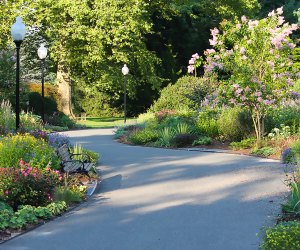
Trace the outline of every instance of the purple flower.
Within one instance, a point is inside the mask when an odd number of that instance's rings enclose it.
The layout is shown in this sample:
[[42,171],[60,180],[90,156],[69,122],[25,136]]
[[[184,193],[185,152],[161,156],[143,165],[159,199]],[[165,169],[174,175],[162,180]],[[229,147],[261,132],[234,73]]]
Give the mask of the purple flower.
[[250,92],[251,90],[252,89],[248,86],[247,87],[246,85],[245,92]]
[[236,95],[239,96],[243,90],[242,88],[238,88],[235,92]]
[[236,102],[236,100],[232,98],[228,101],[232,104],[235,104]]
[[247,97],[243,95],[243,96],[240,97],[241,101],[245,101],[247,98]]
[[293,80],[290,78],[287,79],[287,83],[289,86],[293,86],[294,84]]
[[263,101],[262,97],[258,97],[257,100],[258,102],[262,103]]

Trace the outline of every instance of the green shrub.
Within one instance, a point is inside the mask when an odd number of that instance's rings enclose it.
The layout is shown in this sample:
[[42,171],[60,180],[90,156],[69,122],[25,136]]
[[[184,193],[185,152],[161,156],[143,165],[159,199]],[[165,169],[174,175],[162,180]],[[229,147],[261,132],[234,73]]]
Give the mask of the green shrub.
[[236,107],[237,108],[233,108],[223,109],[217,121],[219,133],[224,139],[232,141],[236,140],[240,140],[251,132],[251,128],[248,124],[252,124],[251,115],[247,112],[246,112],[240,108]]
[[194,146],[199,145],[208,145],[212,143],[212,138],[205,136],[201,136],[201,137],[194,141],[192,145]]
[[27,134],[16,134],[18,135],[8,136],[0,140],[0,167],[15,167],[19,166],[19,162],[22,158],[26,163],[29,163],[33,167],[45,168],[51,161],[51,167],[56,169],[60,169],[59,159],[55,152],[55,148],[48,145],[48,143],[42,139],[38,139],[31,135]]
[[274,149],[270,147],[261,147],[263,148],[255,149],[251,152],[251,154],[265,157],[269,156],[273,154],[274,154]]
[[183,147],[192,145],[192,144],[195,140],[196,139],[196,135],[192,134],[184,133],[180,134],[182,133],[178,134],[176,134],[172,140],[171,144],[175,146],[176,147]]
[[251,148],[255,145],[256,141],[256,139],[254,138],[246,138],[248,139],[244,139],[239,142],[232,142],[230,143],[230,147],[234,150],[238,150]]
[[158,133],[154,130],[151,130],[146,128],[146,129],[141,130],[137,130],[137,131],[131,134],[130,135],[128,138],[129,141],[135,144],[140,145],[145,145],[145,144],[157,141],[159,137]]
[[218,136],[219,134],[219,130],[217,121],[219,114],[219,110],[213,110],[207,109],[200,112],[199,112],[196,123],[198,131],[203,135],[205,135],[214,138]]
[[[46,83],[44,85],[44,96],[53,100],[57,103],[61,100],[61,96],[58,91],[58,87],[54,85]],[[41,85],[40,83],[28,83],[28,87],[30,92],[35,92],[41,94],[42,94],[42,90]]]
[[[40,93],[34,92],[30,92],[28,98],[29,96],[29,109],[33,111],[36,114],[41,115],[43,110],[42,111],[42,107],[41,103],[43,102],[43,99]],[[46,96],[44,98],[44,114],[51,115],[55,112],[57,111],[57,104],[55,100]]]
[[170,84],[161,91],[161,94],[158,100],[156,100],[150,109],[152,112],[156,112],[167,109],[170,110],[197,110],[200,106],[201,102],[207,94],[211,88],[211,83],[210,79],[203,78],[190,76],[184,76],[178,80],[174,85]]
[[19,205],[32,205],[37,206],[44,205],[48,204],[51,200],[54,189],[60,182],[62,178],[59,172],[49,169],[45,170],[41,170],[36,168],[31,167],[27,165],[21,165],[20,169],[12,168],[0,168],[0,200],[5,202],[16,210]]
[[262,244],[261,247],[264,250],[299,250],[300,248],[300,222],[292,221],[288,222],[285,222],[281,223],[274,227],[266,230],[266,235]]
[[280,128],[281,124],[284,124],[285,126],[289,126],[291,130],[291,134],[295,134],[299,131],[300,121],[300,110],[299,106],[282,106],[277,108],[271,109],[269,110],[265,119],[265,132],[270,133],[273,128]]
[[55,112],[51,117],[50,115],[47,119],[47,122],[51,124],[51,125],[63,127],[73,128],[75,126],[75,122],[66,115],[64,113],[60,112]]
[[137,123],[145,123],[150,122],[154,120],[156,120],[155,114],[151,112],[147,112],[147,113],[140,114],[137,119]]

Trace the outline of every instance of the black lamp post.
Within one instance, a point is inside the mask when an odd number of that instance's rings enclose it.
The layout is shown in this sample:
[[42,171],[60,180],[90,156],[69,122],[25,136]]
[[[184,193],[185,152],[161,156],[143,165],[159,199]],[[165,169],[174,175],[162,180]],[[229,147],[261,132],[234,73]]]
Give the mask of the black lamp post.
[[124,76],[124,124],[126,124],[126,76],[129,72],[129,69],[125,63],[122,69],[122,73]]
[[41,44],[37,52],[39,57],[41,61],[41,66],[42,82],[42,118],[43,124],[45,124],[45,120],[44,107],[44,73],[45,63],[45,59],[47,55],[47,48],[44,47],[44,44]]
[[20,73],[19,75],[20,69],[20,50],[21,44],[24,39],[26,32],[26,27],[22,21],[22,17],[16,17],[16,22],[12,25],[11,30],[11,34],[13,39],[16,46],[17,57],[16,60],[16,104],[15,108],[16,118],[16,130],[18,130],[20,125],[20,106],[19,102],[20,96]]

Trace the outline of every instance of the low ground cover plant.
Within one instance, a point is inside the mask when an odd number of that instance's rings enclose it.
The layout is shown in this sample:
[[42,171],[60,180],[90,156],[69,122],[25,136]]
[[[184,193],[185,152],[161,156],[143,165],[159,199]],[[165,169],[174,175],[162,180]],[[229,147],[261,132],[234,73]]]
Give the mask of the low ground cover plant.
[[279,249],[277,250],[283,249],[296,250],[300,249],[300,237],[299,239],[300,231],[300,222],[295,221],[291,221],[289,222],[284,222],[279,224],[272,228],[267,229],[263,244],[262,243],[261,248],[264,250],[274,250]]
[[19,206],[17,211],[14,211],[11,207],[4,203],[0,201],[0,230],[13,229],[20,229],[26,227],[27,224],[32,224],[37,223],[40,219],[47,220],[51,218],[64,212],[67,208],[67,204],[64,201],[60,202],[53,202],[46,206],[30,206],[32,205]]

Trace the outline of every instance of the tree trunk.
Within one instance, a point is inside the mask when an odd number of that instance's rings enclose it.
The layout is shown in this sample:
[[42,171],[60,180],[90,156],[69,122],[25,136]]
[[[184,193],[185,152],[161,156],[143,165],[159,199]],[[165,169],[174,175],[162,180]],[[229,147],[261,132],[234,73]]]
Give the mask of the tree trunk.
[[61,96],[61,98],[60,102],[58,106],[59,110],[63,112],[65,114],[73,117],[71,99],[71,83],[68,69],[67,68],[63,63],[59,62],[58,64],[57,77],[58,87],[58,91]]

